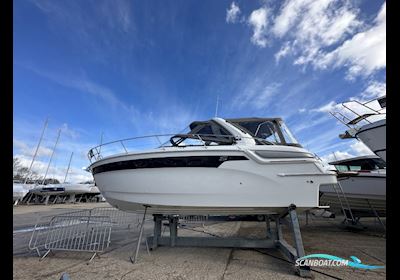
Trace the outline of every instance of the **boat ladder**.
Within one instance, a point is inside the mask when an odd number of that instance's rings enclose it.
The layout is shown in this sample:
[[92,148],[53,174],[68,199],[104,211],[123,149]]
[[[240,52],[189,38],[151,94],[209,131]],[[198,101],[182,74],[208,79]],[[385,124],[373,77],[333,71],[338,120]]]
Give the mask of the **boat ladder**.
[[337,184],[333,184],[333,187],[335,191],[338,198],[339,203],[345,218],[344,219],[343,223],[348,224],[355,225],[358,223],[358,219],[353,215],[350,205],[344,192],[342,187],[338,181]]

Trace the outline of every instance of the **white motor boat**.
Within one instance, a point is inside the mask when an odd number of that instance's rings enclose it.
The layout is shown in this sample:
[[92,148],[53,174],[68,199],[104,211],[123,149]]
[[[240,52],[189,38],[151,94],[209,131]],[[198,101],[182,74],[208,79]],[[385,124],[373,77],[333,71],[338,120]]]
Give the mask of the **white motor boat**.
[[30,193],[41,196],[58,195],[64,193],[65,189],[61,184],[48,184],[46,185],[37,185],[29,191]]
[[[319,188],[324,185],[337,183],[335,172],[327,171],[320,160],[299,145],[282,120],[278,118],[260,118],[230,119],[214,118],[207,121],[197,121],[190,124],[190,130],[187,134],[163,135],[125,139],[98,146],[90,150],[88,154],[90,161],[95,160],[87,169],[93,174],[96,184],[110,205],[125,211],[141,211],[147,206],[147,212],[154,214],[213,214],[217,215],[236,214],[268,214],[280,212],[294,203],[300,211],[319,206]],[[150,139],[160,141],[157,148],[140,151],[136,150],[130,151],[130,142]],[[168,143],[162,144],[162,139],[169,139]],[[123,149],[121,154],[115,147]]]
[[[385,161],[386,161],[386,95],[363,103],[356,100],[352,100],[341,104],[344,110],[343,112],[330,112],[333,116],[349,128],[344,134],[338,136],[343,139],[350,138],[356,138],[365,144],[368,148]],[[344,114],[344,112],[350,113],[356,118],[350,118]]]
[[[330,164],[335,166],[338,173],[338,181],[340,184],[352,211],[366,215],[373,213],[374,209],[380,216],[386,216],[386,163],[378,156],[373,155],[371,156],[362,156],[331,162]],[[332,186],[323,186],[320,188],[321,194],[320,203],[329,205],[333,208],[341,207],[337,192],[335,190]]]

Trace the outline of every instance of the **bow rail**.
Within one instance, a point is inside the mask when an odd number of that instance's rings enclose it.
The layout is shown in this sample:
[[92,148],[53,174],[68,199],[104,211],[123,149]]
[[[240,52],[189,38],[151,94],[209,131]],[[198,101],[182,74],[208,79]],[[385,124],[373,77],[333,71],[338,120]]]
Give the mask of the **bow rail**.
[[150,149],[159,148],[164,149],[168,147],[207,146],[212,144],[217,145],[230,145],[241,139],[236,136],[230,135],[202,134],[156,134],[158,135],[153,135],[134,137],[117,140],[98,145],[90,149],[87,155],[90,162],[99,160],[108,155],[119,153],[128,153],[131,151],[135,151],[146,148]]

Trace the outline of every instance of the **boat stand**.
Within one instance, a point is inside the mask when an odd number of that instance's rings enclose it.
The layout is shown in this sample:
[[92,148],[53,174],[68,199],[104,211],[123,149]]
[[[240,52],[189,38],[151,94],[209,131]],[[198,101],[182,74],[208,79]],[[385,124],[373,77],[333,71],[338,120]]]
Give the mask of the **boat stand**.
[[[145,209],[140,227],[139,236],[136,244],[135,255],[130,257],[130,261],[134,264],[137,262],[138,256],[139,251],[142,238],[144,228],[145,220],[146,215],[148,206],[144,205]],[[146,245],[147,251],[149,254],[149,248],[147,238],[146,240]]]
[[[182,237],[178,236],[178,225],[179,215],[166,216],[164,215],[153,215],[154,219],[154,235],[147,238],[146,240],[152,250],[156,249],[159,246],[168,246],[173,247],[177,246],[200,247],[217,247],[240,248],[274,248],[279,250],[294,264],[297,259],[305,255],[296,209],[296,205],[290,205],[283,213],[266,215],[265,218],[267,228],[266,233],[266,237],[262,239],[252,239],[233,237],[226,238],[212,237]],[[285,221],[285,216],[289,216],[290,226],[294,240],[295,248],[285,241],[282,232],[281,223]],[[295,266],[297,274],[302,277],[311,277],[311,271],[309,266]],[[170,236],[161,236],[161,228],[163,220],[169,220]],[[275,226],[274,230],[270,226],[270,221],[275,221]],[[135,262],[137,258],[138,248],[137,246]]]

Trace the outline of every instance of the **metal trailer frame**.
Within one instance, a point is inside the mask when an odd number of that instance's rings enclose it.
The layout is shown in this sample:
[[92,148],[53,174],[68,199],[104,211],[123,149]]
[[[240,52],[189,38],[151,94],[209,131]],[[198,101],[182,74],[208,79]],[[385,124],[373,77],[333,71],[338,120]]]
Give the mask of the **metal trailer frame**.
[[[201,247],[217,247],[240,248],[274,248],[280,251],[294,264],[297,259],[305,255],[299,224],[298,217],[296,211],[296,206],[292,204],[286,210],[279,214],[271,214],[265,215],[266,228],[266,238],[262,239],[253,239],[233,237],[224,238],[212,237],[182,237],[178,236],[178,227],[179,215],[153,215],[154,219],[154,235],[146,238],[146,245],[150,245],[150,249],[153,250],[160,246],[167,246],[174,247],[178,246]],[[289,216],[290,226],[294,241],[295,248],[285,241],[282,231],[281,223],[285,223],[285,216]],[[311,278],[311,270],[309,266],[295,266],[297,275],[303,277]],[[169,224],[170,232],[169,236],[161,236],[162,220],[168,220]],[[143,223],[142,223],[139,237],[136,248],[135,257],[131,262],[136,263],[143,230]],[[275,227],[271,228],[271,221],[274,221]],[[148,206],[145,206],[145,212],[142,219],[144,219],[146,212]]]

